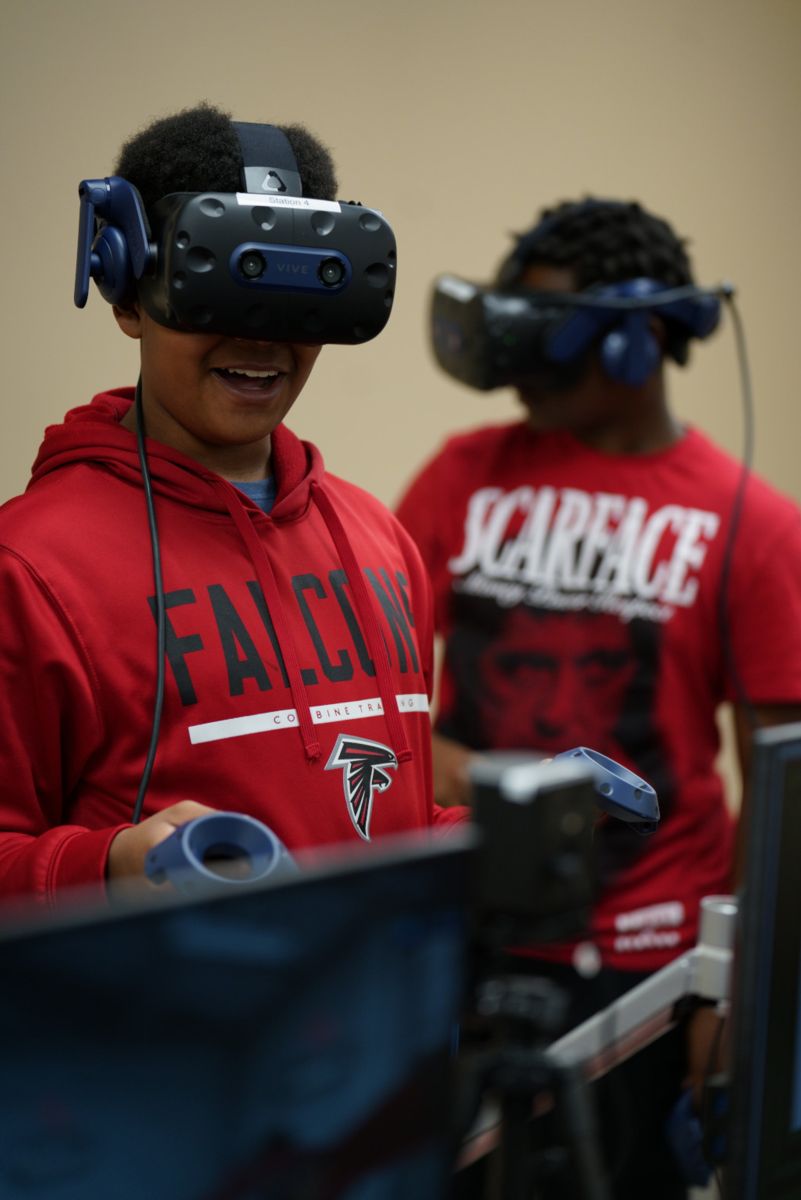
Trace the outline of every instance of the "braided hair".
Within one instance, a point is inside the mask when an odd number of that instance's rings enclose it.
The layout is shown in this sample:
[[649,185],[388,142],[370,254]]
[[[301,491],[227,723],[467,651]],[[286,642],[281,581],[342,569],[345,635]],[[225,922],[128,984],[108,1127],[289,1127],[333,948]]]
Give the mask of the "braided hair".
[[[517,235],[514,247],[498,268],[496,283],[502,290],[518,287],[527,268],[537,264],[570,268],[578,290],[644,277],[664,284],[666,289],[692,284],[694,280],[685,240],[678,236],[667,221],[649,212],[638,203],[587,197],[579,201],[565,201],[542,211],[535,225],[527,232]],[[679,328],[666,322],[668,338],[665,351],[681,365],[687,362],[689,338]]]

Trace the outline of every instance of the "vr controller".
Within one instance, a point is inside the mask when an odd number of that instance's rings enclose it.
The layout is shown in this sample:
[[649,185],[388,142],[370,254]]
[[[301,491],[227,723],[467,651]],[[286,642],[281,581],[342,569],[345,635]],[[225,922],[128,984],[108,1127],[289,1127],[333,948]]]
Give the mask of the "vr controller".
[[[80,216],[74,299],[78,308],[85,305],[92,278],[107,301],[125,306],[139,301],[152,319],[169,329],[275,341],[354,344],[373,339],[386,325],[393,303],[396,272],[395,236],[381,212],[355,203],[302,197],[297,166],[286,138],[275,127],[236,125],[243,151],[243,192],[186,192],[167,194],[153,205],[149,221],[138,189],[120,176],[84,180],[79,184]],[[280,174],[270,164],[280,158]]]
[[604,371],[611,378],[635,387],[641,385],[658,365],[663,353],[648,324],[652,313],[658,312],[668,331],[668,350],[680,363],[686,359],[686,340],[707,338],[720,323],[720,291],[701,289],[691,285],[669,289],[655,280],[638,278],[577,293],[490,289],[448,274],[435,281],[430,316],[432,346],[437,363],[452,377],[481,391],[507,386],[524,387],[546,370],[554,385],[570,386],[579,376],[590,351],[598,346]]
[[660,817],[658,799],[654,788],[643,779],[622,765],[594,750],[584,747],[578,747],[554,755],[554,761],[571,761],[590,768],[593,775],[597,806],[609,815],[637,827],[640,833],[653,833],[659,825]]
[[190,895],[220,885],[227,887],[260,882],[271,876],[292,873],[297,869],[285,846],[266,825],[244,814],[228,813],[213,813],[187,822],[147,853],[144,873],[156,884],[170,882],[179,892]]
[[[268,827],[252,817],[235,813],[214,813],[189,821],[147,853],[145,873],[157,885],[168,881],[185,895],[207,890],[212,885],[234,886],[259,882],[275,874],[285,875],[298,869],[284,845]],[[659,821],[659,807],[655,791],[647,782],[615,761],[585,747],[577,747],[554,756],[554,761],[565,760],[591,770],[595,805],[622,820],[636,825],[646,832],[654,831]]]
[[650,832],[659,818],[657,798],[650,785],[617,763],[585,747],[576,747],[546,760],[521,752],[499,751],[478,754],[470,761],[471,807],[481,838],[476,864],[476,910],[482,914],[476,933],[483,946],[492,954],[514,944],[583,938],[589,926],[598,883],[596,825],[600,809]]

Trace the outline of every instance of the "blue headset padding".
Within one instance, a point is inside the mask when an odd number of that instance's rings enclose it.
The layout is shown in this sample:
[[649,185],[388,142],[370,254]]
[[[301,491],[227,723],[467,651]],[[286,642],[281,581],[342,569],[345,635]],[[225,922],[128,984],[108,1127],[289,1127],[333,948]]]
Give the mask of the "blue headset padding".
[[699,292],[697,296],[678,300],[659,306],[658,310],[665,318],[673,320],[685,327],[689,334],[700,339],[706,338],[718,327],[721,314],[721,302],[718,296],[708,292]]
[[[88,294],[90,277],[95,280],[103,296],[112,303],[121,303],[131,298],[135,280],[142,277],[154,251],[150,241],[150,231],[142,201],[137,189],[122,177],[112,176],[104,179],[84,180],[79,185],[80,208],[75,290],[75,304],[84,308]],[[95,238],[95,227],[98,220],[102,223]]]
[[[548,356],[555,362],[569,362],[579,356],[600,334],[614,326],[622,326],[624,331],[633,335],[647,328],[648,314],[658,311],[663,318],[680,323],[691,337],[704,338],[716,329],[720,316],[720,301],[714,294],[700,292],[695,296],[660,303],[657,297],[670,291],[664,284],[649,279],[634,279],[603,287],[586,294],[592,304],[583,305],[579,303],[548,339]],[[634,299],[643,301],[642,308],[629,309],[602,305],[605,298],[612,300]]]
[[91,274],[96,281],[102,296],[111,304],[124,303],[130,296],[130,291],[133,275],[130,256],[126,239],[122,231],[116,225],[105,225],[96,237],[92,247],[91,262]]
[[[612,378],[633,386],[641,385],[658,365],[661,355],[660,347],[649,327],[650,314],[658,312],[663,319],[679,324],[691,337],[706,338],[719,323],[721,307],[718,297],[702,291],[672,300],[660,301],[660,295],[665,296],[676,290],[654,280],[639,278],[601,287],[582,295],[587,302],[577,304],[546,339],[546,355],[555,363],[571,363],[583,354],[597,338],[604,334],[600,349],[601,359],[605,371]],[[615,301],[636,301],[634,308],[618,305]],[[603,301],[613,301],[607,306]]]
[[632,386],[639,386],[658,368],[661,357],[660,347],[648,326],[649,314],[647,310],[636,310],[623,314],[617,325],[606,334],[601,343],[601,361],[603,369],[609,377]]

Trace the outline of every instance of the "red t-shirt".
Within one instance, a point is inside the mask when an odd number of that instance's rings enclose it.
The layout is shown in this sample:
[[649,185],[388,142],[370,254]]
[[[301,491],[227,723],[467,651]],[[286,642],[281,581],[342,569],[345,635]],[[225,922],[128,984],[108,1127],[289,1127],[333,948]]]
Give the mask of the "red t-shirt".
[[[523,423],[485,428],[450,439],[411,484],[397,513],[417,542],[433,579],[437,628],[445,642],[438,730],[475,749],[533,750],[549,754],[585,744],[628,766],[655,786],[663,819],[656,834],[643,838],[618,821],[605,820],[599,828],[602,884],[591,931],[606,964],[629,970],[654,970],[695,944],[699,898],[729,891],[734,829],[715,764],[720,747],[716,713],[722,701],[780,705],[801,703],[801,515],[793,502],[750,474],[733,540],[728,537],[743,467],[694,429],[665,451],[637,456],[608,455],[589,449],[566,432],[536,434]],[[723,585],[729,634],[722,635],[720,600]]]

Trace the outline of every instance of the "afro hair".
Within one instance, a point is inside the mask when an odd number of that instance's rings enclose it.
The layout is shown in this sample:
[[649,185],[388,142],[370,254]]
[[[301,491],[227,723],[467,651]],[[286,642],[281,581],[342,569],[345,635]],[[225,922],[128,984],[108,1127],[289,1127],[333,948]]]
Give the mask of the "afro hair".
[[579,289],[641,277],[659,281],[669,288],[693,283],[692,270],[684,243],[665,220],[650,213],[637,202],[624,202],[588,197],[580,201],[567,201],[542,211],[535,226],[517,238],[515,247],[499,269],[499,280],[505,287],[516,284],[525,269],[535,263],[571,268]]
[[[127,140],[120,151],[114,171],[138,188],[147,211],[163,196],[173,192],[195,192],[206,191],[235,192],[241,190],[242,154],[231,115],[205,101],[195,106],[156,120]],[[289,141],[296,158],[304,195],[322,199],[334,199],[338,189],[332,157],[326,147],[303,125],[279,126]]]

